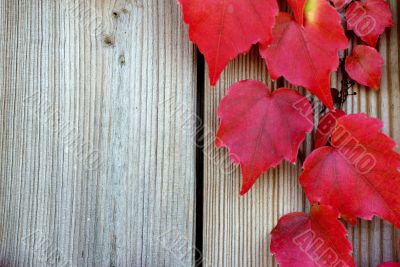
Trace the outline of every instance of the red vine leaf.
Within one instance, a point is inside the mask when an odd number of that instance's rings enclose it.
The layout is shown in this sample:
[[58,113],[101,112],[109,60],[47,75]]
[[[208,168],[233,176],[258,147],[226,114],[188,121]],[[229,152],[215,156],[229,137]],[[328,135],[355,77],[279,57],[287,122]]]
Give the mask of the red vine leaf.
[[307,99],[294,90],[283,88],[271,93],[268,87],[261,82],[248,80],[236,83],[229,89],[227,94],[222,100],[218,108],[218,115],[221,123],[217,133],[216,147],[228,147],[232,161],[241,165],[243,180],[241,195],[245,194],[252,186],[260,175],[271,167],[275,167],[284,159],[295,164],[300,143],[304,140],[306,133],[310,133],[313,127],[312,116],[312,108]]
[[360,1],[355,1],[351,3],[346,11],[346,17],[347,21],[348,29],[353,30],[357,36],[358,36],[365,42],[369,45],[375,47],[380,35],[384,32],[386,27],[393,27],[393,20],[392,15],[389,4],[384,0],[366,0],[364,3]]
[[357,45],[353,50],[351,55],[347,57],[345,65],[346,71],[352,79],[363,85],[371,88],[377,90],[380,85],[382,73],[382,68],[384,61],[379,52],[374,48],[369,46],[361,45]]
[[333,103],[330,88],[330,73],[338,68],[339,62],[338,50],[348,48],[348,41],[343,30],[339,13],[326,1],[316,0],[307,0],[304,10],[304,25],[294,21],[288,13],[282,13],[278,16],[276,25],[273,30],[272,44],[269,46],[262,46],[260,50],[263,57],[266,61],[271,78],[275,80],[280,76],[284,77],[291,83],[297,86],[303,86],[317,96],[328,108],[333,109]]
[[346,239],[347,233],[346,228],[338,219],[339,213],[333,207],[321,205],[319,206],[313,206],[309,215],[302,213],[291,213],[280,218],[278,223],[271,233],[271,243],[270,247],[271,253],[275,255],[278,263],[280,267],[304,267],[327,266],[356,266],[351,256],[352,249],[350,242]]
[[259,42],[263,44],[267,44],[271,41],[272,28],[275,22],[275,18],[279,11],[276,0],[179,0],[183,10],[184,20],[189,26],[189,31],[190,39],[197,45],[207,61],[209,69],[209,76],[211,85],[215,85],[227,63],[238,55],[247,52],[251,47],[251,45]]
[[326,114],[320,119],[318,127],[315,136],[315,148],[318,148],[327,144],[329,139],[330,138],[334,128],[335,128],[337,119],[347,114],[344,111],[340,110],[332,110]]
[[383,124],[379,119],[368,118],[365,114],[346,115],[338,119],[331,140],[332,147],[325,146],[316,150],[309,155],[304,164],[304,171],[300,177],[300,182],[303,187],[308,198],[311,202],[335,206],[344,217],[352,219],[357,217],[369,220],[376,215],[390,222],[396,226],[400,227],[400,199],[397,194],[400,187],[400,155],[394,150],[396,143],[389,137],[381,132]]
[[394,262],[387,262],[383,263],[381,263],[381,264],[377,266],[379,267],[400,267],[400,263]]

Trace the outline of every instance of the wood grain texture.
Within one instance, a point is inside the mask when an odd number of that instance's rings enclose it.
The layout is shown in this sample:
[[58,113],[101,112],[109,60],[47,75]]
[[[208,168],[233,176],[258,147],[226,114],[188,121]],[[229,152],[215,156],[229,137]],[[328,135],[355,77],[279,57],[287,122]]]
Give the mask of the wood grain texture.
[[240,167],[232,165],[228,158],[227,149],[216,149],[214,145],[215,134],[219,123],[216,115],[218,104],[229,86],[242,79],[254,79],[266,82],[272,89],[276,86],[268,81],[265,64],[259,58],[257,49],[252,49],[249,55],[240,57],[232,62],[223,74],[214,91],[206,87],[205,100],[205,124],[208,128],[208,132],[204,155],[205,155],[204,172],[204,234],[203,238],[204,246],[203,250],[206,266],[272,266],[275,262],[269,251],[268,234],[280,216],[289,212],[305,210],[305,198],[300,187],[297,182],[297,178],[300,172],[300,168],[289,163],[285,163],[278,168],[263,175],[250,192],[243,197],[239,196],[241,181]]
[[195,152],[196,72],[195,54],[182,21],[179,7],[175,1],[141,0],[44,0],[40,1],[18,0],[0,0],[0,47],[0,238],[0,266],[191,266],[193,261],[194,221]]
[[[355,87],[358,96],[350,98],[346,106],[347,113],[354,113],[365,112],[370,116],[379,118],[385,123],[384,132],[391,136],[400,145],[400,71],[399,67],[400,59],[400,44],[399,40],[400,36],[399,20],[400,16],[399,10],[400,6],[398,0],[387,0],[390,4],[394,19],[394,27],[386,32],[382,37],[378,47],[385,61],[382,81],[380,91],[376,92],[367,89],[363,87]],[[353,244],[355,259],[359,266],[377,266],[380,262],[393,260],[400,261],[400,231],[396,229],[388,223],[375,218],[372,222],[358,221],[357,227],[349,227],[350,239]]]
[[[233,61],[223,73],[217,87],[213,90],[206,86],[205,97],[205,124],[208,129],[205,151],[204,176],[204,234],[203,238],[204,248],[204,257],[206,266],[275,266],[276,262],[269,252],[269,233],[276,224],[279,217],[289,212],[298,211],[306,211],[310,208],[297,181],[301,170],[300,163],[296,166],[286,163],[262,176],[251,191],[243,197],[239,196],[241,181],[240,168],[232,165],[229,161],[227,151],[223,149],[217,150],[213,144],[217,128],[219,123],[216,115],[218,104],[229,86],[242,79],[254,79],[264,81],[273,89],[277,86],[269,81],[264,63],[259,57],[257,49],[252,49],[250,53]],[[365,112],[381,119],[385,122],[385,131],[400,144],[400,111],[399,28],[398,24],[400,7],[397,0],[389,0],[395,21],[395,26],[382,37],[379,48],[385,60],[384,75],[380,91],[376,93],[366,89],[355,87],[358,94],[347,102],[346,109],[349,113]],[[381,261],[400,260],[400,251],[398,242],[400,238],[399,231],[394,229],[391,225],[375,218],[372,222],[363,222],[359,221],[356,227],[348,226],[350,239],[354,248],[354,256],[358,266],[368,266],[375,267]],[[308,155],[313,145],[313,137],[309,135],[303,147],[303,151]],[[341,77],[334,76],[332,83],[338,85]],[[318,114],[314,119],[318,122]],[[208,85],[208,78],[204,82]]]

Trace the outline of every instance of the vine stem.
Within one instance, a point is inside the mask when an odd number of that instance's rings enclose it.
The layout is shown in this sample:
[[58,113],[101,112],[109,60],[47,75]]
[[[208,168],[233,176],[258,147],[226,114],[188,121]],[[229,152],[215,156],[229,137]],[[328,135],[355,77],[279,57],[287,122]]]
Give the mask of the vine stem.
[[[349,94],[349,89],[354,85],[354,81],[350,78],[346,70],[345,65],[345,64],[347,57],[350,53],[350,48],[347,48],[343,53],[343,58],[341,59],[340,66],[339,70],[342,78],[340,92],[339,98],[340,100],[338,104],[340,109],[343,109],[343,106],[346,101],[348,96],[351,95],[355,95],[355,93],[353,93]],[[343,24],[344,32],[350,43],[351,44],[354,39],[354,34],[348,30],[346,21],[343,21],[342,26]],[[343,9],[342,13],[343,15],[343,13],[345,9]]]

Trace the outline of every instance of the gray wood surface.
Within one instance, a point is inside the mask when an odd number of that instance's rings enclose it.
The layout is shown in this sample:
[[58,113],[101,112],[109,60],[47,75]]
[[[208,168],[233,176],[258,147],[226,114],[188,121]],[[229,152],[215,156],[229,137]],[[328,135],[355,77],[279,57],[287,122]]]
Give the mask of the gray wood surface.
[[218,105],[230,85],[242,79],[254,79],[262,81],[268,84],[271,89],[277,86],[268,80],[265,64],[259,57],[257,49],[252,49],[249,55],[242,56],[232,62],[223,74],[220,81],[215,90],[206,87],[205,104],[205,125],[210,133],[207,137],[205,150],[204,179],[204,234],[203,238],[204,246],[203,250],[206,266],[273,266],[275,262],[269,251],[269,233],[281,215],[291,212],[304,210],[306,201],[301,188],[296,180],[300,172],[300,167],[286,162],[278,168],[263,175],[252,189],[243,198],[239,195],[242,179],[240,168],[229,161],[227,149],[216,149],[214,145],[215,134],[219,124],[216,114]]
[[[241,181],[240,168],[230,163],[226,149],[216,149],[213,143],[215,134],[219,124],[216,114],[218,104],[229,86],[242,79],[256,79],[266,82],[272,89],[275,85],[268,81],[265,65],[259,56],[257,50],[253,49],[248,55],[239,57],[230,64],[223,74],[216,88],[212,90],[208,87],[205,92],[205,125],[209,132],[206,144],[204,170],[204,234],[203,238],[204,248],[204,257],[210,266],[275,266],[276,262],[269,252],[270,237],[269,233],[276,224],[279,217],[287,213],[295,211],[307,211],[309,206],[299,185],[297,180],[301,170],[300,163],[296,166],[286,163],[262,176],[250,192],[243,197],[239,196]],[[381,89],[378,93],[373,92],[364,88],[354,88],[359,94],[355,97],[351,97],[347,104],[346,109],[349,113],[365,112],[384,121],[385,125],[384,131],[400,143],[400,111],[399,28],[398,24],[400,7],[397,0],[388,0],[394,15],[395,26],[383,36],[379,48],[385,60],[384,72]],[[356,227],[348,226],[350,239],[354,248],[354,256],[358,266],[369,266],[374,267],[382,261],[400,260],[399,231],[394,229],[391,225],[375,218],[372,222],[363,222],[359,221]],[[312,146],[312,137],[309,135],[302,150],[308,153]],[[333,85],[340,83],[340,77],[333,77]]]
[[[216,88],[210,89],[206,77],[204,92],[204,154],[196,159],[196,131],[198,94],[196,53],[188,38],[187,27],[183,25],[180,9],[175,0],[0,0],[0,206],[0,266],[194,266],[196,210],[196,201],[203,201],[203,266],[276,266],[274,259],[269,252],[269,233],[281,215],[295,211],[307,211],[309,206],[297,181],[302,167],[286,163],[265,174],[245,197],[238,196],[241,183],[240,169],[229,161],[226,150],[214,148],[214,140],[218,122],[216,112],[218,104],[230,85],[242,79],[263,80],[273,88],[277,85],[269,81],[265,66],[255,49],[233,61],[224,72]],[[349,113],[364,112],[382,119],[385,123],[385,131],[400,143],[399,5],[396,0],[388,0],[394,13],[395,27],[386,33],[378,47],[386,61],[381,90],[377,93],[356,87],[358,95],[349,100],[346,108]],[[400,233],[387,223],[375,219],[371,222],[359,222],[356,227],[348,226],[357,266],[375,266],[384,260],[400,260],[399,240]],[[204,161],[204,197],[196,199],[196,160]],[[301,149],[307,154],[312,146],[311,134]],[[333,83],[339,84],[340,77],[333,76]]]
[[195,213],[195,154],[196,70],[195,54],[182,21],[180,9],[175,1],[143,0],[108,1],[104,0],[0,0],[0,7],[0,206],[0,266],[190,266],[193,262],[193,252]]

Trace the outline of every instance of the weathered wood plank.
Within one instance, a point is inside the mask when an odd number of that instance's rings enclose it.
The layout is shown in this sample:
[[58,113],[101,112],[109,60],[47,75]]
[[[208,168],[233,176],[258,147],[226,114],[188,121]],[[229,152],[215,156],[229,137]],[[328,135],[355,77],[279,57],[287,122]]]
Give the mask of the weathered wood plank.
[[[400,55],[399,51],[400,47],[399,38],[399,3],[395,0],[389,0],[393,14],[395,23],[393,28],[382,37],[379,47],[380,52],[385,60],[384,72],[380,91],[377,93],[362,87],[356,89],[358,95],[349,101],[346,108],[349,113],[365,112],[371,116],[380,118],[385,124],[384,131],[392,137],[398,143],[400,143],[400,74],[399,63]],[[359,221],[356,227],[349,227],[350,239],[352,240],[354,249],[354,256],[359,266],[377,266],[381,261],[395,260],[400,261],[400,249],[399,244],[400,232],[389,224],[375,218],[372,222],[363,222]]]
[[166,266],[191,265],[193,261],[194,220],[195,152],[194,124],[196,108],[196,67],[194,49],[190,44],[181,18],[179,6],[173,1],[143,0],[56,0],[31,1],[25,0],[1,0],[0,81],[0,266]]
[[229,65],[223,74],[215,90],[206,87],[205,100],[205,124],[210,132],[205,150],[205,160],[204,173],[205,177],[204,194],[204,259],[207,266],[271,266],[275,262],[269,253],[267,240],[269,232],[282,214],[294,211],[300,211],[304,209],[304,197],[296,178],[300,172],[299,167],[286,163],[282,166],[264,175],[244,198],[239,196],[241,181],[240,168],[232,165],[228,159],[228,154],[226,150],[217,150],[214,145],[215,133],[219,123],[216,115],[218,103],[225,94],[227,88],[235,82],[244,79],[254,79],[264,81],[272,88],[276,85],[268,82],[265,65],[259,58],[258,51],[254,49],[246,56],[240,57]]
[[[309,206],[297,181],[299,175],[301,171],[300,166],[296,166],[286,163],[274,170],[270,171],[261,178],[250,192],[244,197],[239,196],[241,181],[240,169],[231,165],[226,150],[217,150],[213,144],[213,140],[219,123],[216,114],[218,103],[225,94],[227,88],[233,83],[243,79],[255,79],[263,81],[274,87],[268,80],[264,64],[258,55],[257,49],[253,49],[248,55],[240,57],[232,62],[224,72],[215,90],[206,87],[205,96],[205,123],[209,133],[206,142],[204,172],[205,177],[204,196],[204,257],[208,266],[275,266],[276,264],[269,252],[269,234],[280,216],[293,211],[306,211]],[[382,119],[385,123],[385,132],[389,133],[400,144],[400,122],[399,29],[398,25],[399,13],[399,3],[395,0],[389,0],[395,20],[395,27],[384,36],[380,45],[380,49],[386,61],[384,76],[380,92],[376,93],[362,88],[356,88],[358,96],[351,98],[346,108],[351,113],[364,112]],[[376,266],[379,262],[389,260],[399,260],[399,232],[387,223],[375,219],[371,222],[359,222],[355,228],[349,226],[350,238],[354,247],[354,255],[358,266]],[[309,152],[312,145],[312,137],[308,136],[304,150]],[[340,78],[334,77],[333,83],[340,83]]]

